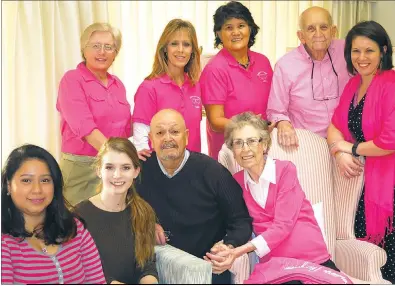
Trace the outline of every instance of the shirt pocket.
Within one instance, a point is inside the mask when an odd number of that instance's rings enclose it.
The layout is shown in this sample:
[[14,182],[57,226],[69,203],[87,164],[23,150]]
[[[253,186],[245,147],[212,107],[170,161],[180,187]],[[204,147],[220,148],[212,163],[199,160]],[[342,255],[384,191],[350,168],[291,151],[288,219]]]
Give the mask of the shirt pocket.
[[86,91],[89,108],[95,121],[96,122],[102,120],[106,118],[108,114],[108,101],[106,92],[103,87],[98,86],[94,86],[92,87],[91,87]]
[[123,96],[117,96],[116,98],[118,102],[122,105],[128,106],[130,110],[130,105],[126,97],[126,95],[121,95]]

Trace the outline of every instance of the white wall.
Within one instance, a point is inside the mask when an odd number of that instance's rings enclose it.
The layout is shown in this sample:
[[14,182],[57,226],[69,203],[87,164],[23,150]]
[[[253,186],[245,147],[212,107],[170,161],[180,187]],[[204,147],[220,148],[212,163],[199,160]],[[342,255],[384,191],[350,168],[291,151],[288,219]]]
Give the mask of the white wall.
[[373,20],[381,24],[385,29],[389,35],[392,43],[392,46],[395,47],[395,1],[372,1],[372,13],[371,15]]

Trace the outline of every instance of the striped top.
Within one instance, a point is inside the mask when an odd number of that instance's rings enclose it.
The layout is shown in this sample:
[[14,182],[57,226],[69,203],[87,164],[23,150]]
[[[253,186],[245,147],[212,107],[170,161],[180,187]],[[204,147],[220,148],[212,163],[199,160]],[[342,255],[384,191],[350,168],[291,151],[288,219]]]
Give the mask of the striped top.
[[60,246],[56,254],[50,255],[37,251],[25,240],[19,243],[19,239],[7,234],[2,234],[1,265],[1,284],[106,284],[99,255],[95,244],[90,234],[80,221],[76,219],[77,225],[77,233],[76,237],[65,243]]

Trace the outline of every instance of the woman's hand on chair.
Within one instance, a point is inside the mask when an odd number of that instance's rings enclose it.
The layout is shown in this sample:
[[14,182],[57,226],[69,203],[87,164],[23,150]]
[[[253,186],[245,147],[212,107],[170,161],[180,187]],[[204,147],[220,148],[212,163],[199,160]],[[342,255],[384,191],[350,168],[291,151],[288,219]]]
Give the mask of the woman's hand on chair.
[[336,162],[339,169],[341,175],[349,179],[360,175],[363,171],[363,163],[358,160],[359,159],[355,157],[350,154],[343,152],[338,152],[335,154],[336,160]]

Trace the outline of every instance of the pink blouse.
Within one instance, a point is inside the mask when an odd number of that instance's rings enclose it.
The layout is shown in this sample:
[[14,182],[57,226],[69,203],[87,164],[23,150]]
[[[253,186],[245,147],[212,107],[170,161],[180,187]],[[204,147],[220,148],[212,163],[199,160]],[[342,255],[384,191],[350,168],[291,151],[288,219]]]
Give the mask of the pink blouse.
[[108,74],[108,85],[105,87],[81,61],[75,70],[71,70],[65,73],[60,83],[56,107],[60,114],[61,119],[60,126],[62,139],[61,148],[61,152],[77,155],[96,156],[97,150],[86,141],[84,137],[90,134],[94,129],[98,129],[105,137],[122,137],[127,138],[131,136],[131,116],[130,105],[127,100],[125,88],[123,84],[116,76]]

